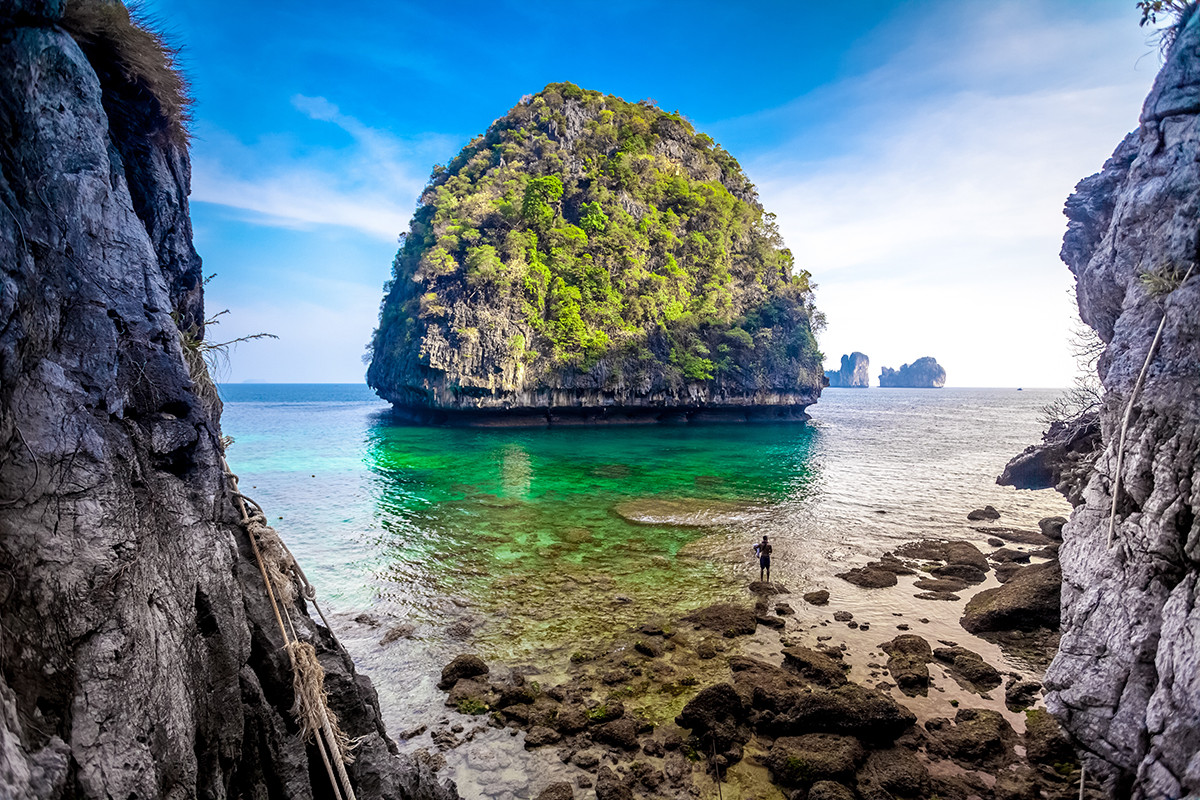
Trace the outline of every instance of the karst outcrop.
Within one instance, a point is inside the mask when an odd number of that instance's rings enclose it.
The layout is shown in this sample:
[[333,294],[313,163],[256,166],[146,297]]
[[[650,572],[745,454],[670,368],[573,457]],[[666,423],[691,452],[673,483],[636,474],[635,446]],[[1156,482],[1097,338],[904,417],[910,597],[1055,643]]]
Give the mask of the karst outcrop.
[[736,160],[678,114],[562,83],[525,98],[444,166],[436,166],[399,251],[373,340],[368,383],[402,415],[425,422],[513,424],[703,420],[805,419],[804,409],[818,398],[824,377],[813,329],[819,326],[806,271],[799,270]]
[[856,351],[850,354],[841,356],[840,370],[826,372],[825,376],[830,388],[868,388],[870,379],[869,374],[869,359],[865,354]]
[[[262,578],[221,465],[220,406],[202,365],[203,284],[188,214],[190,171],[183,120],[187,98],[158,38],[134,24],[118,2],[8,2],[0,6],[0,424],[0,796],[26,798],[332,797],[318,751],[303,741],[290,711],[294,698],[292,675]],[[454,789],[436,783],[427,764],[399,756],[382,728],[374,690],[325,628],[312,621],[301,599],[288,609],[300,638],[317,648],[332,709],[358,745],[348,774],[360,798],[451,798]]]
[[879,379],[879,386],[886,388],[943,388],[946,378],[946,372],[933,357],[922,357],[909,364],[905,364],[898,370],[883,366]]
[[1080,315],[1106,345],[1097,368],[1104,392],[1099,421],[1103,447],[1082,491],[1082,500],[1063,529],[1062,641],[1046,677],[1048,707],[1063,722],[1115,798],[1195,797],[1200,791],[1200,471],[1200,265],[1200,17],[1187,13],[1143,109],[1139,128],[1124,140],[1099,173],[1082,181],[1067,203],[1068,228],[1061,255],[1075,276]]

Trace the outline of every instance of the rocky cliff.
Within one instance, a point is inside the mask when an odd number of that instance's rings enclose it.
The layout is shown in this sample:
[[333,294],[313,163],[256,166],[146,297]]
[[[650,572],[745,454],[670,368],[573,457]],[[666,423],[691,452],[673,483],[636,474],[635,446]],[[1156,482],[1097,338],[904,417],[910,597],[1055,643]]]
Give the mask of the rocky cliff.
[[888,367],[883,368],[879,379],[881,387],[896,388],[940,388],[944,386],[946,378],[946,372],[936,361],[933,357],[922,357],[910,364],[904,364],[898,371]]
[[[27,798],[329,797],[330,788],[317,751],[301,741],[292,715],[292,676],[260,574],[222,469],[219,407],[197,355],[204,317],[200,260],[193,250],[187,200],[190,178],[181,83],[158,39],[131,22],[123,6],[110,2],[8,1],[0,6],[0,404],[0,796]],[[360,738],[349,773],[360,797],[449,798],[454,792],[437,784],[427,766],[399,758],[381,725],[374,691],[326,629],[311,621],[301,599],[289,608],[301,638],[317,648],[332,706],[348,735]]]
[[831,388],[869,388],[869,358],[864,354],[857,351],[841,357],[840,369],[836,371],[827,371],[825,375]]
[[702,419],[800,419],[821,391],[821,359],[813,333],[821,321],[813,306],[808,273],[798,269],[736,160],[680,115],[567,84],[553,84],[519,103],[445,166],[436,166],[398,254],[373,343],[368,383],[400,412],[425,421],[530,423]]
[[[1097,368],[1105,391],[1100,417],[1104,449],[1063,532],[1062,560],[1062,645],[1046,677],[1048,705],[1101,770],[1112,796],[1146,798],[1197,796],[1200,786],[1200,460],[1200,204],[1200,15],[1192,15],[1182,28],[1143,108],[1140,127],[1122,143],[1100,173],[1082,181],[1067,203],[1068,228],[1061,256],[1076,277],[1080,314],[1107,345]],[[1110,544],[1109,521],[1116,495],[1115,526]],[[1127,430],[1123,430],[1127,406],[1133,403]]]

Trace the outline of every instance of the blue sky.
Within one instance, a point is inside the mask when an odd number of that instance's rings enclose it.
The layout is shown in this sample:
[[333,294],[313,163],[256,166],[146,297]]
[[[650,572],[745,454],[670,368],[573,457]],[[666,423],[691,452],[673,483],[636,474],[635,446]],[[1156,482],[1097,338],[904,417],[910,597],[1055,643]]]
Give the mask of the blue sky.
[[820,340],[830,366],[851,349],[868,353],[873,371],[934,354],[958,386],[1062,386],[1071,380],[1069,274],[1057,257],[1063,229],[1062,204],[1076,181],[1097,169],[1135,122],[1160,60],[1130,0],[1001,0],[997,2],[735,3],[678,2],[540,3],[244,3],[151,0],[144,6],[184,49],[183,62],[195,92],[192,207],[196,244],[213,279],[207,290],[209,311],[231,310],[211,335],[220,340],[265,330],[281,338],[239,345],[223,380],[358,382],[396,244],[433,164],[443,163],[526,94],[559,80],[680,111],[739,158],[798,258],[818,282],[817,302],[830,321]]

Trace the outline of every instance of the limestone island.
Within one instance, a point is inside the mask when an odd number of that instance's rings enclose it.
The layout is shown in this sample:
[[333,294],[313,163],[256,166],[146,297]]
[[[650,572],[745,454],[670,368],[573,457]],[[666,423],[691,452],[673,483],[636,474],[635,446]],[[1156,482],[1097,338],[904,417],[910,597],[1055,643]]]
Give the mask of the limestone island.
[[824,372],[830,388],[869,388],[869,359],[865,354],[856,351],[850,354],[841,356],[841,365],[839,370]]
[[933,357],[922,357],[910,364],[904,364],[898,371],[884,366],[880,375],[880,387],[887,388],[943,388],[946,378],[946,372]]
[[814,306],[808,271],[794,269],[794,259],[736,159],[679,114],[558,82],[523,100],[444,166],[436,165],[398,252],[373,339],[367,381],[403,417],[422,424],[525,425],[650,422],[807,420],[804,409],[820,397],[823,359],[813,333],[823,320]]

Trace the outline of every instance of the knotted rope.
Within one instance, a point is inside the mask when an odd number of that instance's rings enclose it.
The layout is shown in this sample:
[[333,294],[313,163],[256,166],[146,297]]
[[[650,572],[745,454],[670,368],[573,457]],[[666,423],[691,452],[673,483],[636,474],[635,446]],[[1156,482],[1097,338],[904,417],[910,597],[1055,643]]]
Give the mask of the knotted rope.
[[222,468],[231,485],[231,491],[250,540],[292,668],[295,701],[291,712],[300,727],[302,741],[315,740],[337,800],[356,800],[345,766],[353,761],[354,742],[340,729],[336,715],[329,707],[324,687],[324,672],[312,644],[300,640],[288,609],[299,596],[313,604],[332,636],[332,631],[316,600],[315,590],[278,534],[267,522],[266,514],[258,503],[241,493],[238,486],[238,476],[231,471],[226,460],[222,457]]

